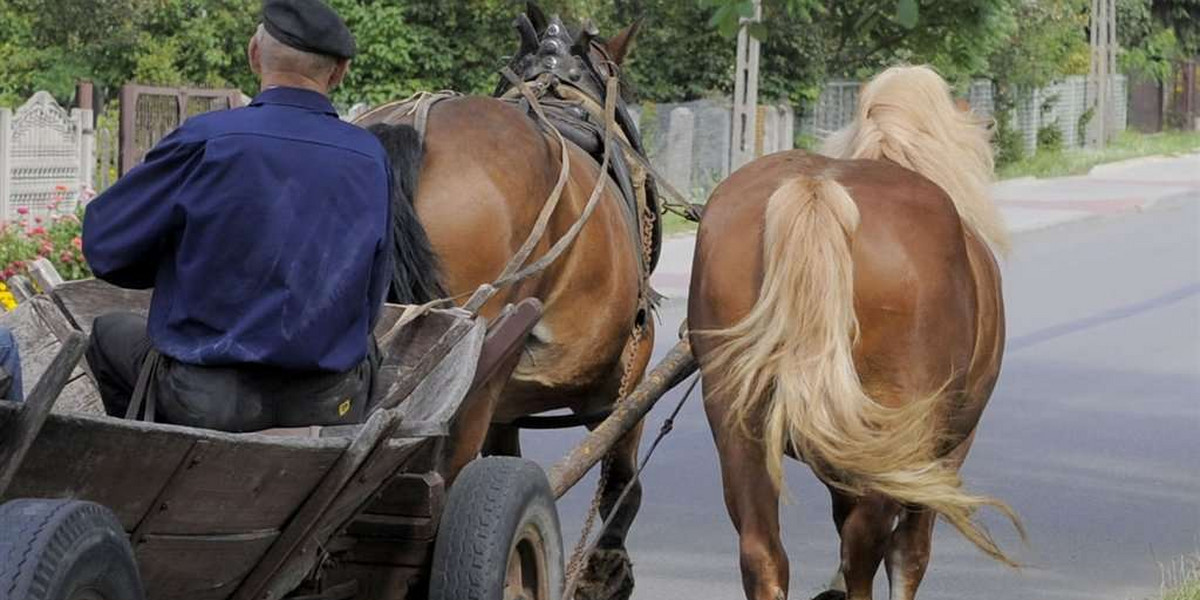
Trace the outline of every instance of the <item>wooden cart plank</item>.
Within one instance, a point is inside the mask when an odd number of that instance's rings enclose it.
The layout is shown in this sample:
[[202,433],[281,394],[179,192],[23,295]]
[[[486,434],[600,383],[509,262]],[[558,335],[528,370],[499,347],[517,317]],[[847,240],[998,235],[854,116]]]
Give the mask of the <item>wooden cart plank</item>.
[[310,494],[338,459],[342,450],[336,447],[301,452],[293,447],[270,444],[217,443],[201,440],[195,453],[187,458],[177,476],[168,481],[166,489],[141,528],[147,533],[184,535],[219,534],[281,528]]
[[[128,532],[133,530],[150,511],[156,498],[195,441],[206,440],[223,449],[212,454],[212,459],[234,463],[221,468],[206,462],[207,476],[183,489],[197,497],[178,496],[188,503],[179,511],[203,513],[203,517],[185,518],[173,510],[167,510],[169,519],[160,522],[167,531],[151,531],[147,533],[236,533],[277,527],[301,501],[295,498],[285,514],[262,519],[245,516],[258,510],[251,499],[255,494],[290,485],[282,481],[291,478],[315,479],[346,448],[347,440],[334,438],[282,438],[251,434],[234,434],[81,415],[52,414],[4,497],[73,498],[95,501],[112,509]],[[286,472],[264,460],[242,459],[265,454],[290,456]],[[0,427],[14,416],[17,405],[0,402]],[[234,476],[220,485],[210,477],[218,473]],[[241,532],[221,523],[227,519],[238,520]],[[214,521],[213,531],[202,531],[201,521]],[[258,475],[250,469],[262,468],[265,462],[267,471]],[[276,503],[269,503],[278,514],[285,511]],[[205,496],[208,487],[220,488]],[[274,525],[256,526],[260,520]],[[244,501],[245,507],[230,506]]]
[[445,502],[445,487],[443,477],[436,472],[400,474],[386,484],[376,501],[371,504],[367,512],[374,514],[419,517],[434,517],[440,513],[440,508]]
[[55,357],[40,379],[36,383],[25,402],[21,404],[16,414],[0,431],[0,495],[2,495],[12,482],[38,436],[71,372],[82,356],[86,345],[86,337],[77,333],[68,337]]
[[273,575],[264,590],[254,597],[266,600],[275,600],[284,596],[296,587],[313,568],[324,553],[323,546],[369,504],[372,498],[386,480],[403,469],[408,460],[415,455],[421,447],[431,442],[427,439],[406,438],[387,440],[379,445],[363,463],[361,468],[315,523],[310,534]]
[[135,551],[148,600],[224,600],[266,551],[279,534],[276,530],[224,536],[167,536],[147,535]]
[[[310,496],[304,502],[273,545],[238,588],[233,596],[234,600],[249,600],[257,598],[280,598],[299,584],[308,568],[288,579],[280,590],[281,572],[297,560],[316,561],[314,543],[318,546],[329,538],[318,538],[317,526],[329,515],[331,505],[336,501],[362,466],[375,456],[377,447],[387,447],[386,441],[399,423],[400,415],[394,410],[382,410],[374,413]],[[304,554],[309,556],[304,559],[297,558]]]
[[97,279],[88,279],[63,283],[52,290],[52,297],[69,318],[73,325],[90,335],[94,318],[115,311],[124,311],[144,315],[148,314],[152,290],[130,290],[117,287]]

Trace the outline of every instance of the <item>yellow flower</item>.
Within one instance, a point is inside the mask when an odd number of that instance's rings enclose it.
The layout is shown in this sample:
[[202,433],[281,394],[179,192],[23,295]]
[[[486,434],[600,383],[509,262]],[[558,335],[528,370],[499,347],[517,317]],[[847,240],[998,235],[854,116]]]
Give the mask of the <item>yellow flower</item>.
[[5,311],[11,311],[15,309],[17,305],[16,299],[10,291],[5,283],[0,282],[0,307],[2,305]]

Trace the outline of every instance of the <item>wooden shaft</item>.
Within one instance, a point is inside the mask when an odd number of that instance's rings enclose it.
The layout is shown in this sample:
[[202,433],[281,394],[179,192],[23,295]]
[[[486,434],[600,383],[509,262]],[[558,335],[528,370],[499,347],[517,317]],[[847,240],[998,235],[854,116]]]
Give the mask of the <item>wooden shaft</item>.
[[651,409],[669,390],[696,371],[697,364],[692,354],[689,342],[685,337],[661,360],[628,397],[624,398],[609,417],[592,431],[563,459],[552,467],[549,472],[551,487],[556,498],[560,498],[592,468],[616,443],[639,423]]

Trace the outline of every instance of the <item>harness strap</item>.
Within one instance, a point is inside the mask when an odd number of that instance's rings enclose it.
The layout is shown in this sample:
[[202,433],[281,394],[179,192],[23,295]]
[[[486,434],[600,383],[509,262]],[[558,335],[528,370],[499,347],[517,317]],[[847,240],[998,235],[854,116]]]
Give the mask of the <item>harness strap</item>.
[[156,406],[156,394],[149,384],[153,378],[162,362],[162,355],[155,349],[151,348],[142,363],[131,399],[124,418],[128,420],[139,420],[139,413],[141,413],[143,404],[145,404],[145,414],[143,420],[153,422],[155,418]]
[[[521,281],[543,270],[558,258],[575,240],[597,206],[606,180],[606,175],[612,152],[612,134],[615,117],[615,108],[617,91],[615,79],[610,79],[606,93],[605,146],[599,177],[581,214],[568,230],[541,258],[523,269],[520,268],[528,254],[514,256],[502,275],[486,289],[482,289],[464,306],[468,310],[474,311],[501,287]],[[565,157],[566,153],[566,145],[560,133],[546,117],[538,101],[523,83],[512,71],[506,68],[504,75],[522,90],[537,115],[555,134],[563,145]],[[526,241],[530,251],[536,243],[535,236],[539,239],[544,233],[544,225],[539,218],[540,232],[537,228]],[[487,295],[477,304],[477,298]],[[549,216],[543,208],[543,215]]]

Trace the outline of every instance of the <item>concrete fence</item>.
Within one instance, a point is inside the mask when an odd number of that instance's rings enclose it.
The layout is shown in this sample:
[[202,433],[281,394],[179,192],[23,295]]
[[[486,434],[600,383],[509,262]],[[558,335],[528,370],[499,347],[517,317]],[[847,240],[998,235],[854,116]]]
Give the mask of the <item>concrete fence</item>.
[[59,212],[72,211],[80,191],[91,183],[95,164],[93,111],[76,109],[68,111],[60,106],[49,93],[41,91],[15,111],[0,107],[0,219],[13,221],[21,211],[34,216],[47,216],[57,202]]
[[[652,163],[676,189],[698,200],[705,198],[719,182],[729,175],[732,144],[732,105],[729,101],[702,100],[676,104],[647,104],[630,109],[639,127],[647,153]],[[795,115],[789,105],[759,105],[755,138],[755,157],[793,148],[795,135]]]
[[[1088,112],[1089,100],[1087,77],[1081,76],[1070,76],[1033,91],[1017,103],[1010,115],[1011,124],[1022,137],[1027,155],[1036,153],[1038,131],[1045,126],[1054,126],[1061,130],[1064,148],[1080,147],[1085,144],[1081,125],[1087,125],[1084,116]],[[862,82],[838,80],[829,82],[822,91],[817,100],[801,107],[800,134],[819,140],[852,122]],[[993,83],[989,80],[975,80],[969,86],[965,98],[975,113],[988,117],[993,116],[995,109]],[[1113,123],[1115,130],[1125,130],[1127,118],[1127,79],[1119,74],[1112,87]]]

